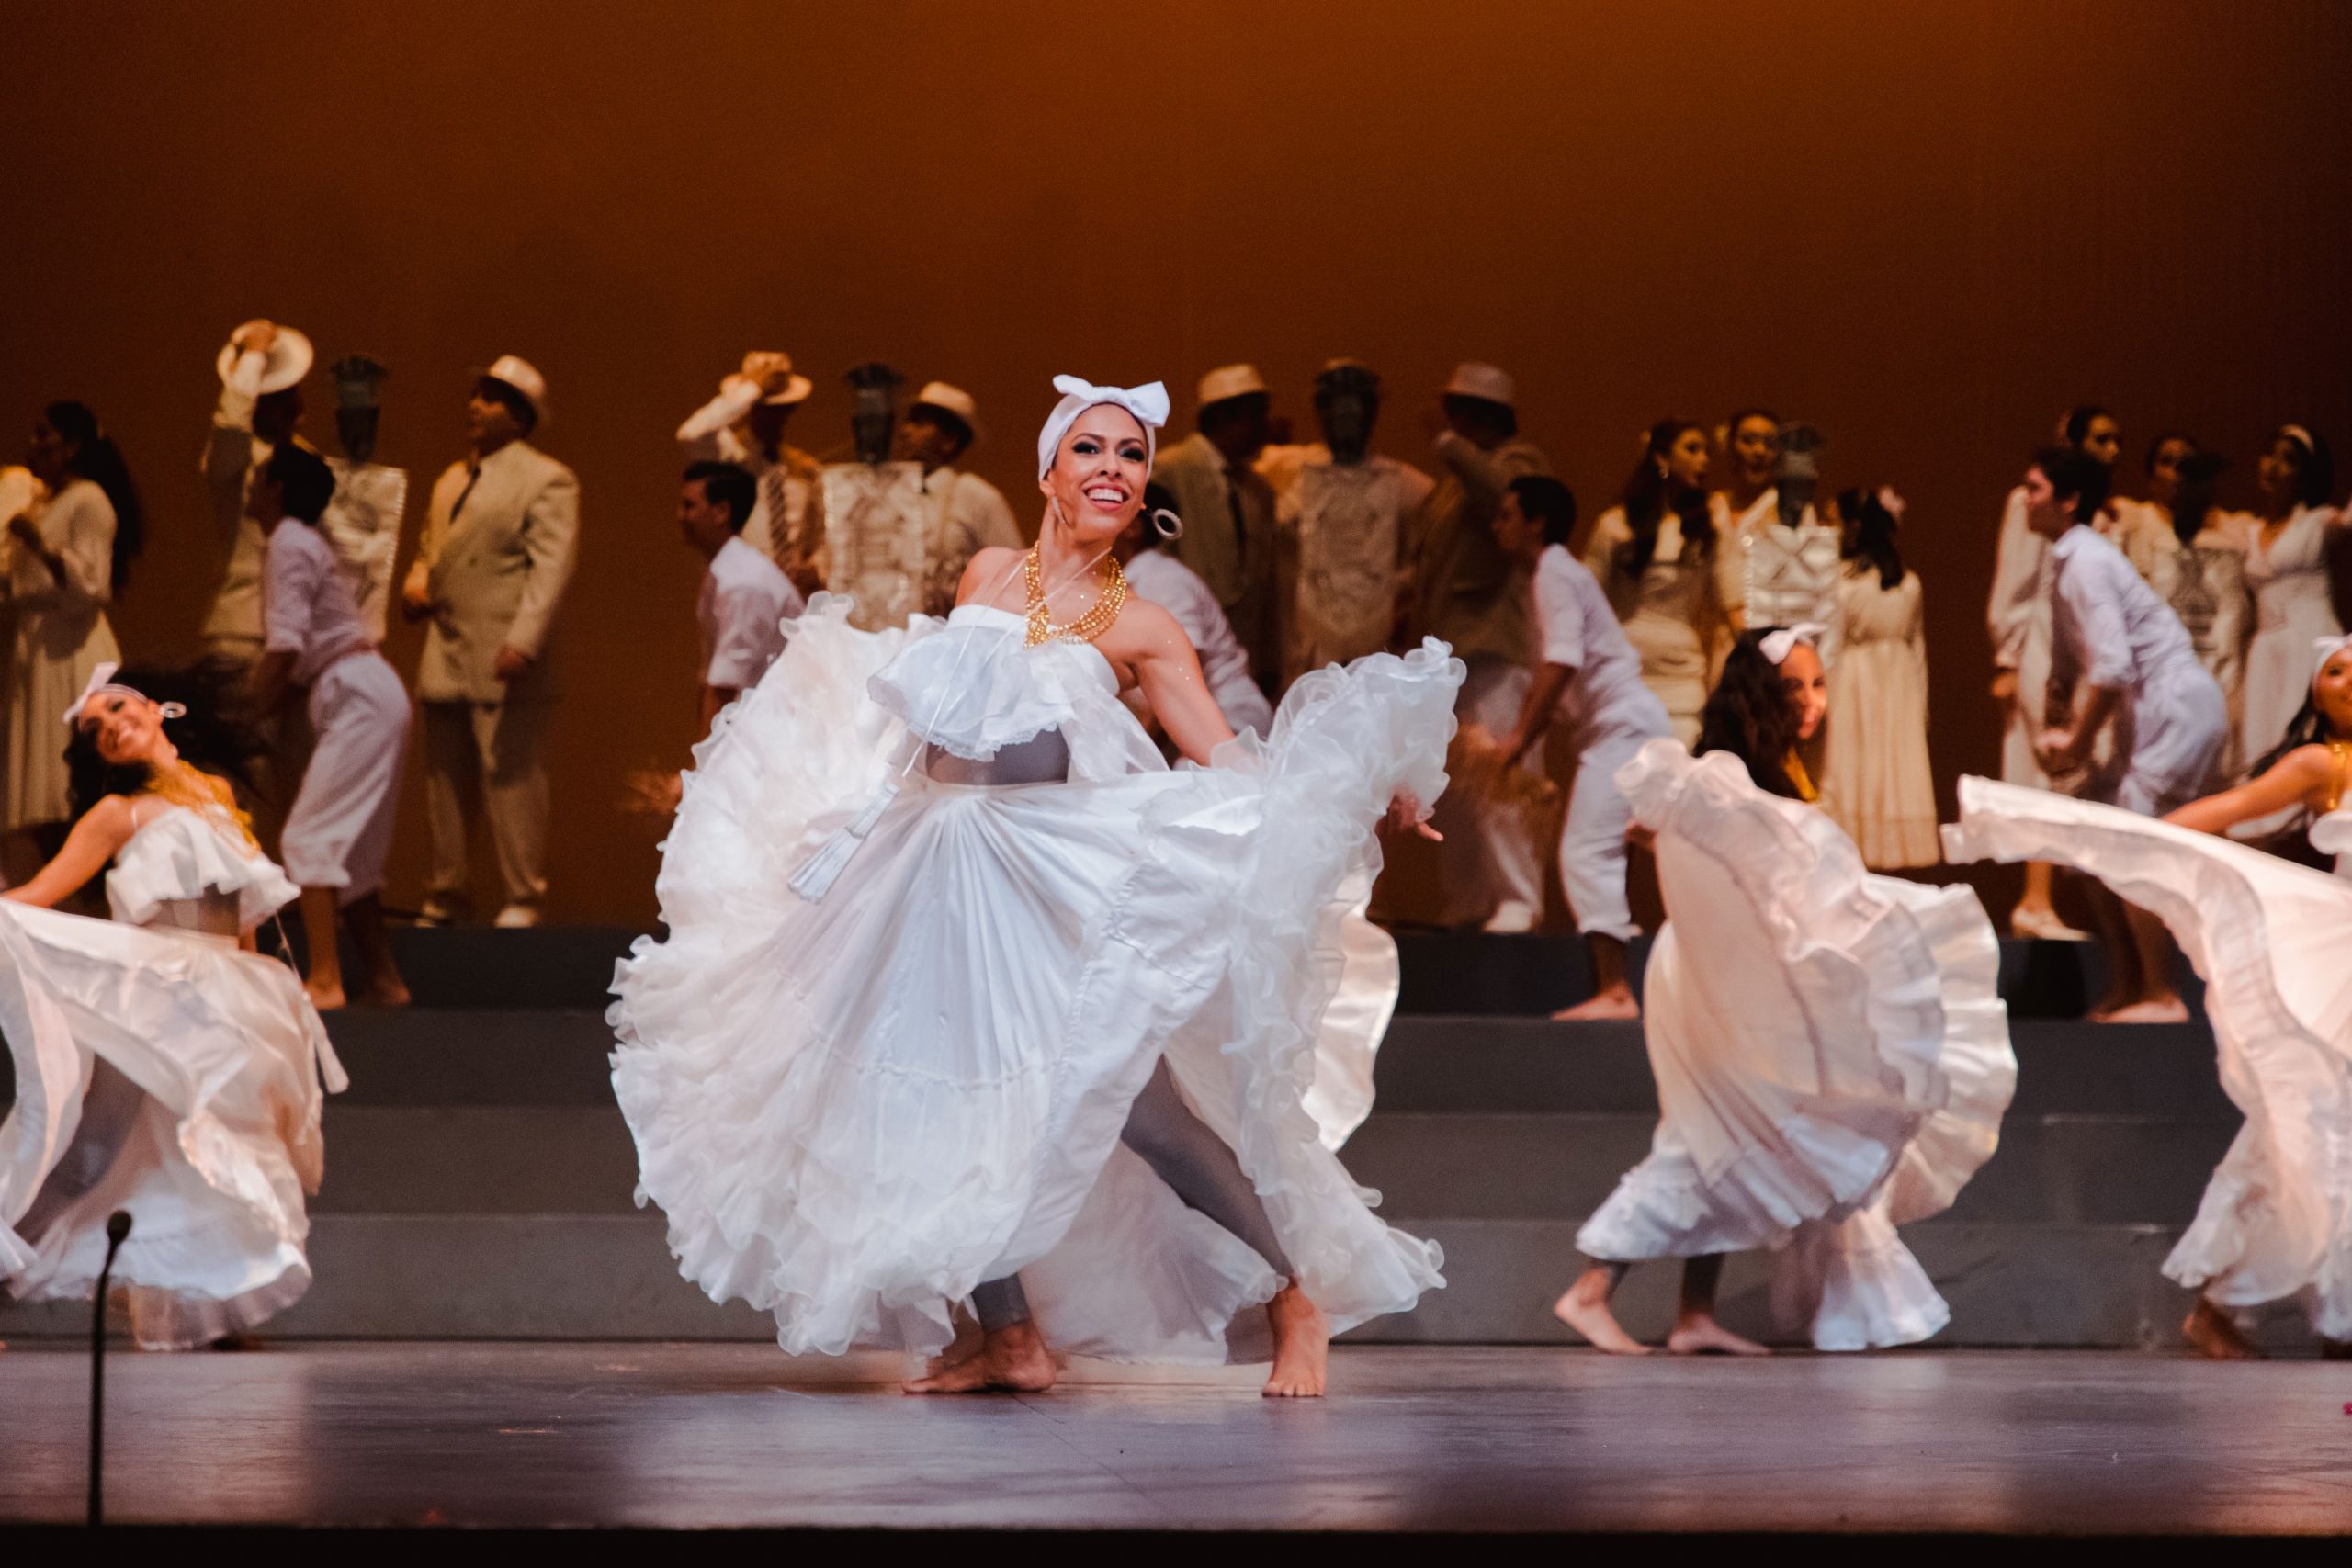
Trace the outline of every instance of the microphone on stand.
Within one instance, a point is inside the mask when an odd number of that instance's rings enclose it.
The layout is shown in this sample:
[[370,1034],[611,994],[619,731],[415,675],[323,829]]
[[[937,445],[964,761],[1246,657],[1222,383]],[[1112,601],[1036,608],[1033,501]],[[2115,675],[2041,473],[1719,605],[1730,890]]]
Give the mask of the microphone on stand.
[[91,1393],[90,1397],[87,1524],[94,1528],[103,1524],[103,1437],[106,1316],[110,1273],[119,1248],[131,1231],[133,1221],[130,1212],[118,1210],[109,1215],[107,1224],[107,1248],[94,1296],[91,1337]]

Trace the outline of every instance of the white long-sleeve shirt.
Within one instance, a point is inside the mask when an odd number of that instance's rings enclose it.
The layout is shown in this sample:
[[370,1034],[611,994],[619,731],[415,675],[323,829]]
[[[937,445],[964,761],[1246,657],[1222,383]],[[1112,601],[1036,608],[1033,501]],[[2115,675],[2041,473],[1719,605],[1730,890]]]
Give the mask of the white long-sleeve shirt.
[[729,539],[711,559],[700,590],[695,612],[703,635],[705,684],[716,688],[741,691],[754,686],[785,648],[784,622],[801,614],[803,599],[778,566],[739,538]]
[[1640,657],[1627,638],[1604,590],[1589,570],[1561,545],[1550,545],[1539,556],[1532,586],[1539,660],[1575,671],[1560,697],[1557,714],[1572,728],[1580,747],[1613,736],[1657,737],[1673,732],[1662,703],[1642,680]]

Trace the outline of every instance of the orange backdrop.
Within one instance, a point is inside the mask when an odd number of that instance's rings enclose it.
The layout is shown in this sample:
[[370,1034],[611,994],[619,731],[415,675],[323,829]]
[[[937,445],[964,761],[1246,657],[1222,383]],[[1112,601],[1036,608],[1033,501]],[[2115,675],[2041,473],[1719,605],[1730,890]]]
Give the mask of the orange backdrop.
[[[795,434],[820,451],[847,439],[842,368],[871,356],[972,389],[990,434],[973,460],[1030,513],[1029,444],[1056,372],[1170,382],[1183,423],[1197,372],[1230,358],[1257,360],[1304,427],[1312,369],[1341,352],[1381,368],[1394,394],[1381,446],[1424,460],[1419,407],[1456,357],[1490,357],[1519,375],[1526,425],[1595,513],[1623,478],[1647,420],[1762,401],[1828,433],[1827,483],[1893,482],[1912,501],[1905,544],[1928,586],[1937,758],[1944,776],[1996,762],[1981,616],[2000,497],[2064,403],[2094,398],[2119,411],[2133,457],[2157,425],[2183,425],[2241,459],[2283,418],[2352,438],[2344,82],[2352,64],[2352,9],[2318,0],[2222,6],[2182,0],[1536,4],[970,3],[564,5],[406,0],[395,5],[223,3],[8,7],[11,129],[0,150],[10,215],[0,416],[22,425],[46,398],[86,398],[122,441],[152,505],[154,538],[117,622],[135,658],[191,650],[211,554],[195,461],[216,387],[210,359],[232,323],[265,313],[390,364],[381,454],[424,483],[457,453],[467,367],[516,351],[548,373],[555,414],[542,443],[582,477],[583,563],[567,611],[573,687],[558,735],[555,912],[567,919],[650,919],[655,835],[613,809],[629,767],[683,755],[693,732],[695,562],[673,536],[674,426],[747,347],[788,349],[820,385]],[[421,792],[413,778],[394,867],[397,901],[415,896],[423,864]],[[310,434],[328,443],[332,390],[318,378]],[[402,629],[390,651],[412,669],[417,635]]]

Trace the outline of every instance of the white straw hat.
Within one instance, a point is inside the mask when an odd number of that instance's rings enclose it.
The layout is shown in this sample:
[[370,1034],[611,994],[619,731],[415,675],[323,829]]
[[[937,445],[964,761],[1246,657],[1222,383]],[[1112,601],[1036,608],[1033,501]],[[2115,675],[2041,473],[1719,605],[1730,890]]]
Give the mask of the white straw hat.
[[1457,366],[1442,390],[1444,395],[1474,398],[1510,408],[1516,408],[1516,388],[1512,377],[1497,367],[1480,362],[1464,362]]
[[1244,396],[1268,393],[1269,388],[1256,367],[1247,363],[1238,363],[1215,368],[1202,377],[1197,386],[1197,402],[1204,406]]
[[536,367],[517,355],[503,354],[477,374],[481,378],[500,381],[522,394],[543,423],[548,417],[546,379]]
[[[257,390],[265,395],[295,387],[307,376],[314,361],[314,347],[306,334],[290,327],[277,325],[270,347],[263,353],[263,373]],[[240,355],[233,342],[223,344],[216,360],[216,370],[224,384],[229,380]]]
[[976,443],[982,430],[977,415],[976,400],[963,389],[943,381],[934,380],[924,384],[911,406],[933,408],[951,415],[965,426]]

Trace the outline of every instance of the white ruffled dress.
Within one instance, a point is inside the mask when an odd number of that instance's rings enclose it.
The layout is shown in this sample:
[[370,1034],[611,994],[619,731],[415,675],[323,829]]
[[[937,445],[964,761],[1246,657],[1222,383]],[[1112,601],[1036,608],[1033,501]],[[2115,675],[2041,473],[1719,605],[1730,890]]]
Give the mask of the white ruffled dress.
[[[88,1299],[105,1256],[107,1216],[123,1209],[134,1222],[114,1269],[139,1342],[149,1348],[189,1348],[252,1328],[297,1301],[308,1288],[306,1191],[315,1191],[323,1171],[322,1095],[345,1084],[321,1021],[290,967],[174,921],[208,893],[235,898],[240,929],[251,930],[300,891],[225,818],[171,805],[136,829],[107,878],[111,921],[0,901],[0,1022],[13,1058],[17,1095],[0,1128],[0,1289],[18,1299]],[[75,1138],[99,1062],[133,1085],[139,1096],[119,1145],[94,1149]],[[51,1175],[65,1161],[104,1162],[89,1185],[28,1239],[16,1230]]]
[[1844,1351],[1924,1340],[1949,1322],[1949,1310],[1894,1229],[1942,1211],[1993,1151],[2017,1076],[2004,1004],[1997,998],[1997,941],[1973,893],[1869,874],[1852,842],[1822,810],[1757,789],[1738,760],[1721,751],[1693,760],[1676,740],[1653,740],[1616,775],[1637,820],[1656,832],[1657,869],[1669,919],[1657,935],[1645,973],[1644,1030],[1662,1111],[1652,1150],[1581,1228],[1579,1249],[1611,1262],[1777,1248],[1774,1303],[1784,1326],[1808,1325],[1816,1348]]
[[[658,881],[668,940],[642,939],[616,974],[614,1082],[640,1153],[639,1201],[661,1205],[683,1273],[717,1300],[740,1298],[773,1314],[787,1351],[943,1350],[974,1287],[1018,1271],[1039,1327],[1059,1350],[1120,1359],[1216,1363],[1264,1357],[1262,1303],[1280,1285],[1258,1253],[1181,1201],[1119,1139],[1132,1101],[1163,1056],[1188,1105],[1235,1151],[1298,1276],[1338,1329],[1404,1309],[1441,1282],[1438,1248],[1386,1225],[1329,1148],[1360,1115],[1395,964],[1351,917],[1379,862],[1374,828],[1396,791],[1436,798],[1462,666],[1439,644],[1315,672],[1293,688],[1266,742],[1234,741],[1213,768],[1169,767],[1118,697],[1114,672],[1091,644],[1025,646],[1021,616],[983,605],[876,634],[853,628],[846,599],[820,595],[792,630],[785,654],[698,749]],[[1059,736],[1067,773],[1035,784],[948,783]],[[815,865],[838,877],[814,902],[788,886]]]
[[[2352,887],[2343,858],[2334,877],[2236,842],[2091,803],[1964,776],[1960,783],[1961,822],[1944,829],[1948,859],[2041,860],[2077,869],[2162,919],[2206,984],[2205,1009],[2216,1039],[2222,1086],[2246,1119],[2208,1186],[2196,1216],[2165,1264],[2165,1275],[2233,1312],[2293,1302],[2326,1338],[2352,1340]],[[2352,811],[2337,810],[2313,825],[2312,841],[2326,852],[2352,850]]]

